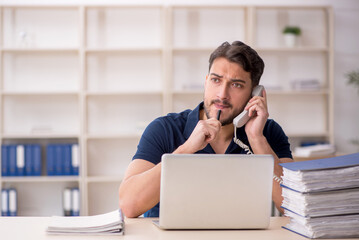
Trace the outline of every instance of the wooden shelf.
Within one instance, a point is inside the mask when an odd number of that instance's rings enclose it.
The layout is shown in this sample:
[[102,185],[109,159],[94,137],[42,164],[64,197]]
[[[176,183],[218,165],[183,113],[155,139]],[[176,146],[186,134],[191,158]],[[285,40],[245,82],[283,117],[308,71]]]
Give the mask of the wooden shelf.
[[88,177],[87,178],[87,182],[90,183],[113,183],[113,182],[117,183],[121,183],[123,176],[90,176]]
[[2,138],[5,139],[63,139],[80,138],[80,134],[53,134],[46,132],[42,133],[25,134],[21,134],[15,133],[17,134],[6,133],[2,134]]
[[28,91],[30,92],[20,91],[17,92],[13,91],[3,91],[2,94],[4,96],[15,96],[19,97],[24,96],[66,96],[79,96],[79,92],[59,92],[41,91]]
[[202,52],[206,53],[207,52],[211,52],[217,47],[219,46],[214,46],[212,47],[174,47],[173,50],[174,53],[179,52]]
[[23,177],[15,176],[13,177],[2,177],[2,182],[7,183],[25,183],[23,182],[32,183],[52,183],[71,182],[78,182],[80,181],[80,177],[76,176],[29,176]]
[[288,132],[286,133],[288,137],[293,138],[318,138],[318,137],[320,138],[325,137],[325,138],[329,137],[329,133],[293,133],[289,132],[288,134]]
[[162,52],[162,48],[158,47],[120,47],[118,48],[89,48],[85,49],[85,52],[88,53],[92,54],[99,53],[108,53],[106,54],[113,53],[144,53],[142,52],[149,53],[160,53]]
[[49,53],[53,54],[60,53],[79,53],[79,49],[77,48],[4,48],[1,50],[5,53],[14,53],[18,54],[27,53]]
[[293,96],[310,95],[327,95],[331,92],[327,89],[309,90],[276,90],[266,89],[268,95],[273,95],[277,96],[279,95],[288,96]]
[[118,134],[112,134],[94,135],[87,135],[85,138],[89,140],[97,140],[120,139],[139,139],[141,136],[142,132],[139,131],[138,133]]
[[129,92],[130,91],[124,92],[110,92],[105,91],[101,92],[86,92],[85,96],[86,95],[88,97],[102,97],[111,96],[115,97],[118,96],[134,96],[138,95],[142,96],[151,95],[160,95],[164,94],[160,91],[146,92],[148,91],[135,92],[137,91]]
[[325,53],[329,52],[329,48],[327,47],[319,47],[304,46],[300,47],[258,47],[254,48],[259,52],[270,52],[289,53],[306,53],[321,52]]

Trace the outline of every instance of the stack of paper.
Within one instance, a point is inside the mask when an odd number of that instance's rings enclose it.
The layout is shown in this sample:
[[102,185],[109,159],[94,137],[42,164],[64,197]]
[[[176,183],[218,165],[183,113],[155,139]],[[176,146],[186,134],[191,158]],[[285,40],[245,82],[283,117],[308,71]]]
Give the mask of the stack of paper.
[[297,157],[321,157],[330,155],[334,153],[335,153],[335,148],[333,145],[329,144],[319,144],[315,145],[300,147],[296,147],[294,150],[294,155]]
[[104,214],[92,216],[68,217],[56,217],[58,216],[51,217],[51,221],[46,230],[48,234],[66,234],[89,235],[124,235],[124,223],[123,216],[120,210],[116,210],[111,212]]
[[318,79],[293,79],[295,80],[291,80],[291,82],[290,82],[293,89],[298,90],[319,90],[320,88],[320,83]]
[[283,201],[282,206],[285,210],[285,215],[291,218],[290,223],[283,228],[287,229],[310,238],[336,238],[359,237],[359,153],[331,158],[300,162],[284,163],[280,165],[283,166]]

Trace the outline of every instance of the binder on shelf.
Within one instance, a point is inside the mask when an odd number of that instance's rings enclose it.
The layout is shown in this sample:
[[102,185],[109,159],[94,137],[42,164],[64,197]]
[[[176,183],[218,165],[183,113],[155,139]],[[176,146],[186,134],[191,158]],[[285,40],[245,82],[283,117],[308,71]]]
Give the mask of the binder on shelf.
[[290,217],[290,222],[284,228],[309,238],[340,238],[359,237],[359,153],[337,157],[299,162],[284,163],[280,164],[283,168],[283,189],[282,193],[283,199],[282,207],[286,216]]
[[24,145],[17,145],[16,148],[16,176],[24,176],[25,174],[25,152]]
[[80,214],[80,198],[79,189],[77,188],[72,188],[71,191],[71,195],[72,199],[71,203],[72,207],[71,212],[72,212],[72,216],[79,216]]
[[32,159],[33,161],[32,154],[32,149],[30,145],[25,145],[25,175],[28,176],[33,176],[33,163]]
[[17,216],[17,193],[16,189],[12,188],[11,187],[8,191],[9,203],[9,216]]
[[59,145],[55,145],[55,163],[55,175],[64,175],[63,172],[63,146]]
[[72,175],[79,175],[79,165],[80,159],[79,152],[79,148],[78,144],[73,144],[71,147],[71,151],[72,153],[71,157],[72,171]]
[[8,176],[16,176],[17,174],[17,168],[16,157],[17,149],[16,145],[9,145],[8,148],[8,153],[9,171]]
[[9,216],[9,203],[8,190],[6,189],[2,189],[1,194],[1,215],[4,216]]
[[65,188],[63,192],[63,204],[64,216],[72,216],[72,196],[71,198],[72,192],[70,188]]
[[50,176],[54,176],[55,174],[55,149],[53,145],[48,145],[46,148],[46,154],[47,158],[46,159],[46,163],[47,175]]
[[4,145],[2,145],[1,148],[1,175],[4,176],[8,176],[9,172],[9,165],[8,146]]
[[71,175],[72,166],[71,159],[71,145],[67,145],[69,144],[62,146],[63,154],[63,162],[62,175]]
[[32,172],[32,176],[41,176],[42,165],[41,156],[41,146],[37,144],[33,144],[35,145],[31,145],[32,155],[32,167],[33,165]]

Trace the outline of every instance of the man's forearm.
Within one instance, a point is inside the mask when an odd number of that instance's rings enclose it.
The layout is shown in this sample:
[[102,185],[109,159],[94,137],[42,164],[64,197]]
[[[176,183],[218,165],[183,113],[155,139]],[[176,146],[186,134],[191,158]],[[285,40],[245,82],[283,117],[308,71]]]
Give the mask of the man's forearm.
[[144,213],[148,210],[155,206],[159,202],[160,194],[161,162],[152,168],[146,171],[132,176],[124,179],[124,180],[121,184],[119,192],[120,202],[120,206],[124,213],[128,217],[136,217]]

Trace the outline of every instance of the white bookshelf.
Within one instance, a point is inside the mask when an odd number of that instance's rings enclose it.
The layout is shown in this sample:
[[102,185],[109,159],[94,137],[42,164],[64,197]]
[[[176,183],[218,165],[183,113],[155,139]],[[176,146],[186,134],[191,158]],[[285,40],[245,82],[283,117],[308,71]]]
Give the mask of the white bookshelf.
[[[331,67],[333,62],[332,13],[329,7],[318,7],[214,6],[160,5],[138,6],[124,5],[98,6],[0,6],[0,140],[1,144],[25,144],[36,143],[42,146],[43,166],[42,177],[0,177],[0,188],[14,187],[19,191],[18,212],[21,216],[62,214],[62,190],[67,187],[79,187],[81,195],[81,215],[91,215],[106,212],[118,208],[118,188],[134,153],[141,135],[147,124],[157,117],[172,112],[178,112],[188,108],[193,109],[203,98],[203,87],[208,68],[208,59],[211,52],[224,41],[241,40],[254,47],[264,59],[266,66],[262,82],[267,87],[270,116],[280,123],[294,144],[303,140],[324,140],[333,142],[333,76]],[[79,143],[81,159],[79,176],[61,177],[45,176],[45,148],[48,143]],[[281,31],[285,24],[298,24],[304,33],[298,47],[290,48],[284,46]],[[318,78],[322,87],[314,91],[300,91],[291,89],[290,80],[295,77],[302,78]]]

